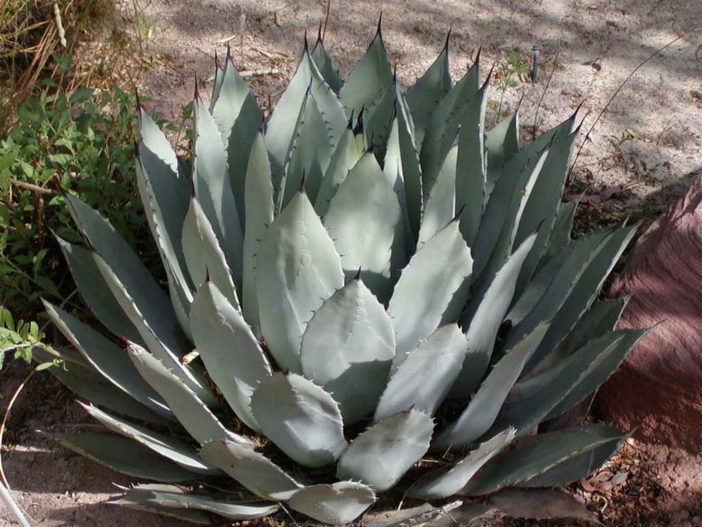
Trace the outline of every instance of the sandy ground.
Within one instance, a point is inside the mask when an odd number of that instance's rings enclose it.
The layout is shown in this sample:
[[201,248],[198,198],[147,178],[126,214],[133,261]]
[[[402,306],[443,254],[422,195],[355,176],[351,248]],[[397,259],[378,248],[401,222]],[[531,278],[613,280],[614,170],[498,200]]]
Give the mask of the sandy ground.
[[[681,34],[685,35],[643,66],[621,90],[586,141],[581,135],[584,145],[569,186],[570,194],[585,192],[589,197],[582,210],[598,222],[650,215],[679,195],[687,182],[702,169],[702,38],[698,27],[702,20],[702,3],[698,0],[661,1],[560,0],[524,2],[491,0],[455,1],[333,1],[324,43],[346,76],[373,36],[378,16],[382,10],[384,40],[401,82],[408,85],[434,60],[451,28],[451,64],[455,79],[463,73],[481,44],[485,76],[491,65],[502,63],[509,52],[516,49],[529,61],[534,44],[542,46],[539,82],[534,84],[525,79],[503,93],[496,86],[491,93],[492,109],[488,124],[494,123],[496,106],[504,95],[503,109],[513,110],[523,96],[520,114],[524,139],[530,139],[535,126],[540,132],[568,117],[582,102],[585,132],[634,68]],[[238,68],[249,71],[251,85],[265,108],[281,94],[297,63],[305,30],[314,36],[324,16],[326,2],[269,0],[154,0],[141,4],[151,35],[146,48],[152,67],[139,90],[151,99],[146,108],[175,120],[192,95],[195,75],[203,88],[210,85],[215,50],[224,55],[227,39]],[[101,503],[119,492],[114,484],[128,485],[129,479],[99,467],[61,448],[34,430],[60,431],[88,421],[72,405],[68,396],[44,373],[31,381],[13,411],[5,441],[13,446],[2,455],[4,468],[19,502],[41,526],[174,526],[180,523],[146,514],[128,512]],[[656,468],[651,477],[653,511],[628,525],[702,525],[702,459],[654,446],[628,447],[627,459]],[[3,371],[1,396],[4,404],[20,380],[19,371]],[[630,481],[629,505],[637,506],[637,486]],[[0,525],[14,525],[5,511],[0,511]],[[48,404],[38,399],[54,392],[57,398]]]

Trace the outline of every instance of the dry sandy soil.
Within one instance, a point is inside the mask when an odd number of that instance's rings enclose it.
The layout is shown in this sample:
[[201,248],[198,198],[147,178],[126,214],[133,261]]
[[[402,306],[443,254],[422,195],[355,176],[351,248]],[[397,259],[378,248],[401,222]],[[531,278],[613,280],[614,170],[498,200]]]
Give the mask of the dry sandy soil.
[[[513,110],[523,96],[520,114],[524,139],[530,139],[535,123],[539,132],[568,117],[582,102],[585,121],[581,141],[583,147],[569,185],[570,195],[586,194],[582,210],[583,225],[651,215],[673,199],[702,167],[702,2],[696,0],[662,1],[561,0],[524,2],[490,0],[332,1],[325,42],[343,76],[348,73],[374,34],[378,17],[382,10],[384,42],[401,82],[407,85],[430,64],[443,45],[446,32],[451,28],[451,64],[454,78],[460,77],[481,45],[485,76],[491,65],[503,63],[509,51],[518,50],[528,61],[533,44],[542,46],[538,84],[524,79],[504,93],[503,109]],[[146,51],[152,65],[139,90],[152,99],[146,107],[174,120],[191,96],[196,75],[202,88],[209,86],[215,49],[222,55],[228,39],[236,66],[249,72],[251,85],[265,108],[278,97],[295,68],[305,30],[314,36],[326,13],[324,1],[242,0],[154,0],[141,3],[147,26],[152,28]],[[128,485],[129,479],[101,468],[60,448],[34,430],[59,431],[87,422],[45,372],[31,380],[13,411],[5,441],[13,446],[4,452],[4,468],[18,501],[39,525],[115,526],[120,525],[163,526],[181,524],[146,514],[127,512],[100,503],[119,492],[114,484]],[[608,472],[629,474],[627,481],[611,488],[599,481],[579,486],[578,491],[609,525],[702,525],[702,459],[655,445],[628,444]],[[644,65],[623,87],[588,138],[585,133],[631,71],[679,35],[683,36]],[[1,394],[5,403],[20,379],[18,371],[4,371]],[[495,87],[490,125],[502,94]],[[0,511],[0,525],[14,525],[5,511]],[[126,23],[131,15],[130,0],[123,4]],[[55,392],[55,400],[47,403],[39,399]]]

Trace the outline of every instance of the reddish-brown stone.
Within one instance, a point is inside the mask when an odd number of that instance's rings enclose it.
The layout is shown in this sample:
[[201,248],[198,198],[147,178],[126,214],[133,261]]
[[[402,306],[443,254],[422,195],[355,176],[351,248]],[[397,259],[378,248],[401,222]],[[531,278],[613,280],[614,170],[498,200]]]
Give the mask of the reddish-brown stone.
[[636,244],[623,273],[617,277],[610,291],[611,296],[633,295],[619,323],[619,327],[653,327],[630,353],[623,365],[600,390],[595,401],[595,411],[603,418],[615,421],[625,427],[632,428],[641,424],[635,435],[639,438],[683,448],[695,453],[702,451],[702,176],[699,176],[681,199],[643,234]]

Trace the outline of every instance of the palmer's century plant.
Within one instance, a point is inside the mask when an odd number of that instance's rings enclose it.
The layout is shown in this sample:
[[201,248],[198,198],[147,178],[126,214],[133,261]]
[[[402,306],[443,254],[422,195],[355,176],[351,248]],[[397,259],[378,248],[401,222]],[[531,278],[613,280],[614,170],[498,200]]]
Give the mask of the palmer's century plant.
[[66,368],[52,368],[59,379],[91,403],[82,405],[107,430],[59,434],[64,445],[125,474],[158,482],[134,485],[117,502],[207,524],[210,512],[232,519],[256,518],[291,509],[326,524],[347,523],[357,518],[383,494],[434,500],[485,495],[509,486],[542,487],[562,485],[581,479],[614,453],[625,432],[600,423],[539,433],[539,425],[577,405],[612,373],[643,331],[613,329],[626,300],[597,300],[600,287],[635,231],[630,226],[569,238],[575,203],[560,202],[574,138],[574,116],[525,146],[519,144],[517,115],[484,130],[488,82],[479,83],[478,60],[455,85],[448,72],[448,45],[416,83],[405,90],[396,83],[379,32],[344,84],[320,41],[303,53],[294,77],[265,124],[261,110],[230,60],[217,70],[209,109],[196,94],[192,158],[181,159],[141,107],[137,170],[141,198],[167,274],[168,295],[102,215],[72,196],[67,198],[86,245],[60,242],[82,296],[105,328],[125,342],[121,347],[56,306],[46,304],[49,315],[77,350],[62,349]]

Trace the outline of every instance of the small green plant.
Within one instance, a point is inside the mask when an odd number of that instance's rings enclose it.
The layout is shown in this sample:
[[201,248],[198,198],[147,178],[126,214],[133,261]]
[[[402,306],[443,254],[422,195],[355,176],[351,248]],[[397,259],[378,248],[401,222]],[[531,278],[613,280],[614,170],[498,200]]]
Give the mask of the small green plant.
[[6,354],[10,353],[14,353],[14,358],[19,359],[24,359],[27,363],[32,360],[31,350],[33,346],[40,342],[43,337],[36,322],[26,322],[22,320],[15,322],[11,312],[0,304],[0,369],[4,362]]
[[0,303],[12,311],[15,318],[36,321],[43,308],[39,300],[40,295],[53,302],[61,302],[66,298],[71,307],[81,310],[79,298],[73,296],[74,287],[67,279],[67,269],[52,232],[63,238],[74,241],[78,239],[63,194],[73,194],[104,211],[118,230],[149,259],[157,255],[141,211],[134,174],[136,120],[132,110],[135,104],[133,97],[119,90],[112,92],[96,91],[82,88],[66,94],[54,81],[46,80],[44,90],[38,98],[31,99],[19,107],[17,122],[0,142],[0,275],[2,279]]
[[[291,510],[320,522],[338,524],[354,521],[382,495],[387,504],[430,499],[438,508],[455,495],[465,502],[459,513],[475,511],[469,498],[498,492],[507,487],[557,487],[581,479],[606,460],[628,434],[616,427],[595,423],[544,432],[540,426],[574,407],[606,380],[645,331],[614,328],[627,299],[597,300],[601,286],[636,230],[629,226],[570,239],[575,203],[560,202],[575,136],[575,115],[526,145],[520,145],[516,114],[487,130],[484,125],[489,82],[480,83],[478,61],[455,85],[448,71],[448,44],[425,74],[405,91],[396,82],[379,30],[363,58],[343,83],[321,41],[303,53],[294,76],[263,127],[263,113],[230,59],[216,71],[211,107],[194,97],[192,156],[181,158],[143,107],[139,107],[140,127],[136,168],[139,191],[167,278],[161,284],[107,218],[79,198],[65,197],[84,243],[59,240],[83,299],[120,344],[47,301],[47,314],[75,348],[60,351],[66,362],[51,372],[91,403],[82,405],[106,430],[58,434],[65,446],[126,474],[157,482],[134,485],[116,502],[206,524],[211,513],[235,520],[248,520]],[[39,350],[35,360],[52,359]]]
[[497,63],[494,73],[494,83],[500,94],[499,103],[490,100],[490,105],[496,113],[496,120],[504,118],[510,113],[506,110],[502,111],[505,92],[509,89],[517,87],[520,82],[528,82],[530,72],[528,60],[523,56],[521,52],[515,49],[509,52],[509,54]]

